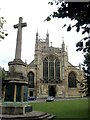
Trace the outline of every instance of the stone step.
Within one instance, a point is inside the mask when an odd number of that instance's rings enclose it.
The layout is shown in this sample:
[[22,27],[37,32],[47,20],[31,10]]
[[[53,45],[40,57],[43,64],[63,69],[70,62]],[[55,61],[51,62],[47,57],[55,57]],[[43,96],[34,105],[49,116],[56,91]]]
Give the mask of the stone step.
[[51,115],[46,119],[44,120],[52,120],[57,116],[53,115]]
[[38,116],[38,120],[52,120],[57,116],[53,115],[46,113],[46,114],[39,117]]
[[54,120],[55,116],[56,115],[52,115],[47,113],[35,111],[31,112],[29,112],[25,115],[2,115],[2,120]]
[[46,113],[43,113],[42,115],[30,117],[29,119],[32,120],[52,120],[57,116]]
[[38,117],[38,118],[42,120],[42,119],[45,120],[43,119],[47,120],[45,119],[51,116],[51,115],[47,113],[43,115]]

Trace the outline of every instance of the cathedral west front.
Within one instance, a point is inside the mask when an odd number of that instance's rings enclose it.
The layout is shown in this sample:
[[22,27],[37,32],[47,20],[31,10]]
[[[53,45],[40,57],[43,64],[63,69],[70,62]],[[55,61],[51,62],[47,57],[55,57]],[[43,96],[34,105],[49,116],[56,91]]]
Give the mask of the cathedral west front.
[[47,38],[43,39],[39,38],[39,34],[37,31],[36,36],[35,49],[34,60],[29,64],[28,64],[26,69],[27,73],[27,77],[29,82],[28,95],[30,97],[35,96],[33,97],[40,98],[45,98],[49,96],[60,97],[62,98],[67,97],[81,97],[81,93],[79,92],[80,88],[80,86],[77,81],[82,81],[83,79],[83,72],[81,69],[80,65],[76,67],[71,64],[68,60],[68,52],[65,46],[64,40],[62,43],[61,47],[59,48],[51,46],[49,46],[49,34],[47,30],[46,37]]

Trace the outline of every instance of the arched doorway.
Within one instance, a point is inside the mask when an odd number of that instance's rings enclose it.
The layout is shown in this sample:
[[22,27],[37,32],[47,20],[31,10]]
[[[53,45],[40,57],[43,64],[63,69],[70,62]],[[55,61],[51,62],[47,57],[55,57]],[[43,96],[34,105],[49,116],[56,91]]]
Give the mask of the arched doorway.
[[56,86],[49,86],[49,96],[51,96],[55,97],[56,95]]

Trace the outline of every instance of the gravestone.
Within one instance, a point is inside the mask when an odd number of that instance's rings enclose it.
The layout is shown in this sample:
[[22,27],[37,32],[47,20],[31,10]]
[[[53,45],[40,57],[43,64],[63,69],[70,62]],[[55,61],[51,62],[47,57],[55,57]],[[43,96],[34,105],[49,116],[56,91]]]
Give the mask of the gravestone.
[[28,111],[32,111],[32,106],[28,106],[27,104],[28,90],[28,83],[26,71],[26,63],[25,63],[21,60],[21,56],[22,40],[22,28],[28,25],[21,20],[23,20],[21,16],[19,19],[19,23],[16,25],[14,25],[14,28],[18,28],[17,35],[16,47],[15,58],[14,60],[8,63],[9,67],[9,71],[8,71],[4,81],[3,82],[3,97],[2,104],[3,102],[2,107],[2,113],[5,114],[15,115],[24,114]]

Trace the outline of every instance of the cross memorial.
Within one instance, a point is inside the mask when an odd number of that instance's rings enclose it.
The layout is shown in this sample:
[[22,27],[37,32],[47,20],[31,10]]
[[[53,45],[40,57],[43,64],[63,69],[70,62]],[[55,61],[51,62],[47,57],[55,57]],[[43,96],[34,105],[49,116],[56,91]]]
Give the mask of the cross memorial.
[[19,17],[19,23],[15,25],[14,24],[14,28],[18,28],[17,35],[17,41],[16,46],[15,59],[19,59],[17,60],[21,59],[21,54],[22,40],[22,27],[26,27],[27,25],[27,23],[21,23],[23,22],[23,18],[21,17]]

